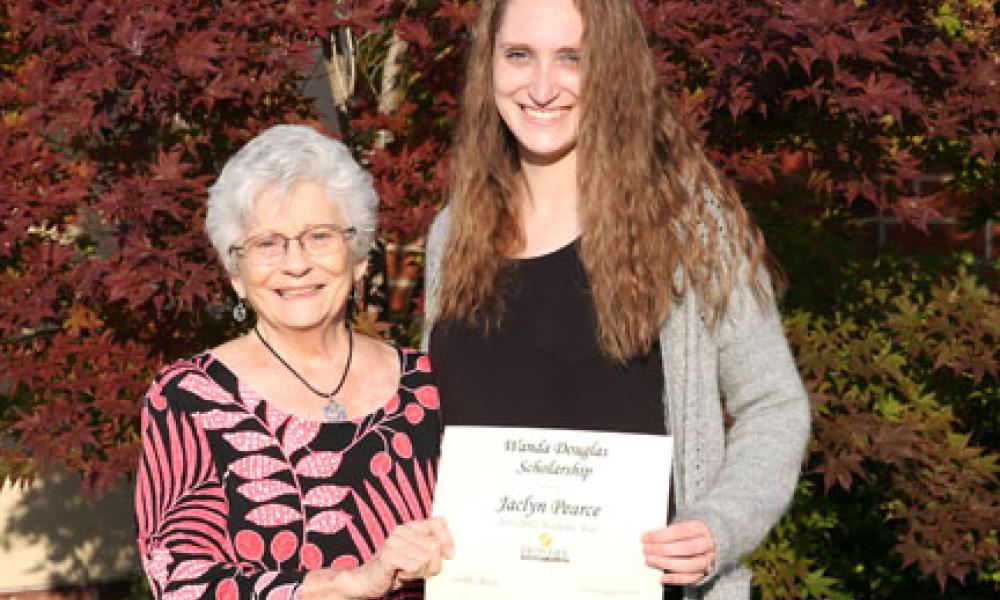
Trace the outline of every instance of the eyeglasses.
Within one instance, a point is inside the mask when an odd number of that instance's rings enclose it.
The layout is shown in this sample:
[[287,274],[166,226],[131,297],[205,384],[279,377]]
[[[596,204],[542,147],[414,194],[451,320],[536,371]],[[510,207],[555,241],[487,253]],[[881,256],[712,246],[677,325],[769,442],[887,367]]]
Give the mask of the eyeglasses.
[[341,253],[346,250],[347,243],[358,233],[355,227],[344,227],[336,225],[314,225],[305,229],[297,235],[290,237],[278,232],[264,234],[246,239],[243,244],[230,246],[229,251],[253,264],[265,266],[278,263],[286,256],[290,241],[297,240],[304,252],[314,258],[325,257]]

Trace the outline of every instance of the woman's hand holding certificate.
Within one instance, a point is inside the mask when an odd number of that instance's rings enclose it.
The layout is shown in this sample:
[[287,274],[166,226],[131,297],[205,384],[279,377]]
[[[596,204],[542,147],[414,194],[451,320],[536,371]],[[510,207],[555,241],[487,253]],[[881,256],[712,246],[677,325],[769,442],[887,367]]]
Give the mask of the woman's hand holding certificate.
[[647,565],[665,572],[661,580],[664,584],[681,585],[694,583],[702,579],[713,570],[716,552],[715,541],[707,525],[701,521],[691,520],[670,525],[644,534],[642,540]]

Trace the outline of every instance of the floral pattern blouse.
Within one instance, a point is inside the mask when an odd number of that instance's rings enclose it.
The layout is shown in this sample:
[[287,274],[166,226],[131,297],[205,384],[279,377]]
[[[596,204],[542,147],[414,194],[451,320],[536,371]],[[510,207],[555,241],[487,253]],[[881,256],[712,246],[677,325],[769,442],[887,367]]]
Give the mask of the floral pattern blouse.
[[[368,560],[397,523],[430,516],[441,425],[437,391],[432,382],[428,357],[414,350],[399,350],[402,372],[398,392],[377,410],[354,421],[330,423],[307,420],[283,412],[246,386],[223,364],[207,353],[171,364],[160,372],[147,394],[141,422],[143,451],[137,476],[135,503],[141,561],[158,600],[187,600],[197,598],[283,600],[293,599],[307,571],[324,567],[350,568]],[[422,598],[419,586],[400,589],[391,598]]]

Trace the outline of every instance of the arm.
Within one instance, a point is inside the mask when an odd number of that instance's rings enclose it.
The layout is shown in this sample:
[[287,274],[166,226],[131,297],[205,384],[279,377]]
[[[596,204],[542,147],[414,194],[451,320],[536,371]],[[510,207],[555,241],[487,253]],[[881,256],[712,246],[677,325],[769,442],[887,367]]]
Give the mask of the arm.
[[[647,533],[644,538],[647,565],[665,570],[664,583],[695,584],[718,571],[736,566],[743,555],[753,550],[781,515],[794,492],[802,454],[809,432],[809,409],[807,397],[785,339],[779,315],[770,295],[758,300],[746,285],[734,289],[727,310],[714,329],[700,328],[697,355],[690,357],[701,369],[692,375],[706,402],[715,401],[717,388],[733,421],[721,445],[721,422],[701,421],[697,431],[686,432],[709,443],[699,459],[692,457],[686,464],[709,475],[708,489],[703,489],[694,502],[681,507],[672,525]],[[760,282],[765,291],[771,288],[763,271]],[[714,409],[699,418],[716,419],[718,413]]]
[[[294,591],[301,585],[304,573],[263,571],[249,564],[240,565],[230,541],[228,522],[228,504],[211,459],[211,451],[204,431],[189,414],[175,409],[172,396],[181,393],[171,386],[163,390],[155,384],[148,395],[142,414],[142,451],[137,478],[135,499],[140,557],[155,597],[174,600],[204,597],[224,599],[281,597]],[[263,552],[263,541],[258,538],[247,543],[259,542]]]
[[733,423],[726,433],[725,454],[720,471],[713,484],[702,498],[679,512],[677,521],[697,520],[706,524],[713,534],[717,566],[733,565],[756,547],[785,510],[794,492],[804,449],[808,439],[810,414],[808,399],[784,335],[779,313],[770,297],[757,301],[748,286],[734,289],[727,311],[716,330],[718,385]]
[[384,597],[390,590],[399,589],[406,582],[430,577],[440,572],[442,558],[452,558],[452,540],[443,520],[438,518],[403,523],[394,528],[383,545],[372,559],[359,567],[347,570],[322,569],[313,571],[306,575],[297,600],[355,600]]

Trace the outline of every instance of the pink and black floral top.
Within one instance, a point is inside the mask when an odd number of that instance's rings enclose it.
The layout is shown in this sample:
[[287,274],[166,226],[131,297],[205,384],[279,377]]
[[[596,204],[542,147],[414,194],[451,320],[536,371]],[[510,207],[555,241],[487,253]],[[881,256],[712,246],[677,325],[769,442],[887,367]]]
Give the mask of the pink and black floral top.
[[[399,350],[402,372],[398,391],[384,406],[355,421],[328,423],[306,420],[283,412],[243,385],[227,367],[207,353],[171,364],[160,372],[147,394],[141,425],[143,450],[137,477],[135,504],[141,560],[157,599],[186,600],[194,598],[292,600],[307,571],[323,567],[353,567],[368,560],[397,523],[430,516],[441,425],[437,391],[432,382],[428,357],[413,350]],[[419,586],[397,591],[391,598],[421,598]]]

